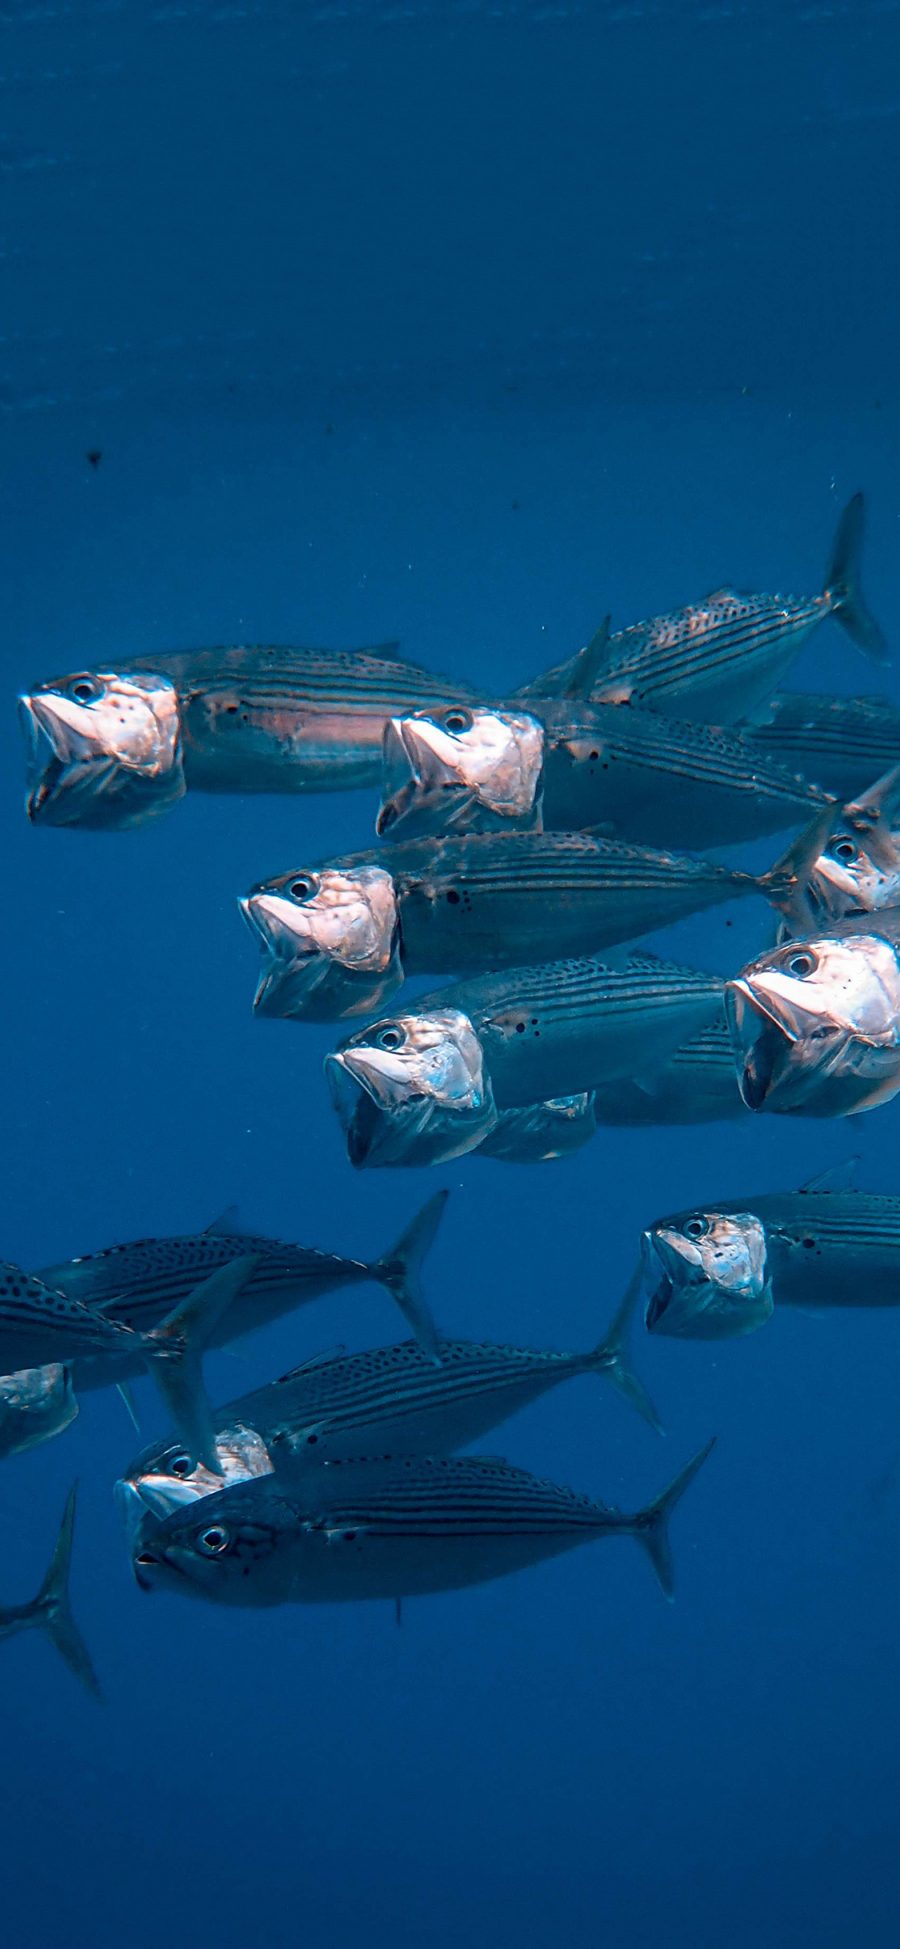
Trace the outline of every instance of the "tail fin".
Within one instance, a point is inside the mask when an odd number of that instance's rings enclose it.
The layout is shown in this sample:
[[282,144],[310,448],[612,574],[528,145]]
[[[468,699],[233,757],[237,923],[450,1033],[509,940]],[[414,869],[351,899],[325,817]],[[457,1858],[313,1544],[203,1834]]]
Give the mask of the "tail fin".
[[882,630],[867,607],[860,583],[861,554],[864,530],[864,497],[859,491],[848,503],[839,520],[827,569],[824,592],[836,617],[853,641],[873,660],[883,664],[889,661],[886,642]]
[[222,1475],[209,1404],[205,1393],[202,1374],[202,1353],[222,1315],[226,1312],[256,1268],[258,1256],[243,1255],[222,1266],[198,1286],[157,1327],[141,1336],[141,1350],[168,1410],[191,1456],[217,1475]]
[[674,1592],[674,1568],[668,1531],[668,1523],[677,1504],[707,1459],[716,1442],[714,1436],[661,1494],[633,1517],[625,1521],[626,1527],[648,1554],[661,1589],[667,1600],[672,1601]]
[[422,1349],[436,1365],[440,1364],[438,1335],[420,1285],[421,1267],[438,1229],[449,1193],[442,1189],[424,1205],[394,1245],[369,1267],[372,1278],[387,1288],[409,1323]]
[[617,1311],[604,1337],[592,1351],[590,1358],[591,1365],[604,1375],[618,1391],[659,1434],[664,1432],[656,1410],[643,1384],[627,1361],[627,1342],[632,1319],[642,1283],[642,1268],[639,1262]]
[[86,1646],[72,1614],[69,1592],[69,1581],[77,1492],[77,1483],[69,1492],[52,1558],[39,1592],[28,1609],[31,1613],[29,1620],[45,1629],[62,1657],[75,1675],[98,1700],[103,1696]]
[[814,869],[832,834],[842,811],[836,802],[818,813],[767,872],[760,875],[757,882],[759,889],[776,909],[787,917],[794,925],[814,923],[817,916],[817,905],[811,894],[809,883]]

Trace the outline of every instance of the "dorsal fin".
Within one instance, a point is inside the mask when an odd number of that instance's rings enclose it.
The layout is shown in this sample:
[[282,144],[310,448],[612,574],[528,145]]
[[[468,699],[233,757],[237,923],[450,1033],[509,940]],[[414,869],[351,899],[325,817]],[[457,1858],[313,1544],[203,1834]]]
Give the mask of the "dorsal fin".
[[303,1374],[332,1363],[347,1353],[344,1344],[333,1349],[317,1352],[298,1364],[290,1370],[278,1377],[274,1385],[284,1385],[294,1380]]
[[242,1235],[239,1220],[239,1209],[236,1203],[232,1203],[227,1207],[210,1223],[204,1229],[204,1236],[224,1236],[229,1237]]
[[860,1158],[859,1154],[853,1154],[840,1162],[827,1168],[804,1182],[799,1188],[800,1194],[815,1192],[823,1193],[838,1192],[857,1189],[855,1180]]

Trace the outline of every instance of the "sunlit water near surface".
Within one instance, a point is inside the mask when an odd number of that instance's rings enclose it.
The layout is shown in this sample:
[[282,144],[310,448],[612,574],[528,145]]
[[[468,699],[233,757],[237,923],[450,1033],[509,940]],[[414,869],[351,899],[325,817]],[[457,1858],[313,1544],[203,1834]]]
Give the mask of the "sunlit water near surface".
[[[536,1345],[588,1347],[609,1321],[651,1217],[711,1196],[792,1187],[855,1152],[867,1188],[897,1191],[897,1105],[848,1125],[758,1119],[686,1130],[607,1131],[562,1165],[518,1170],[473,1157],[439,1171],[351,1172],[322,1081],[321,1059],[342,1031],[251,1020],[255,957],[234,899],[264,874],[370,842],[376,797],[188,798],[155,826],[120,836],[27,828],[14,694],[37,677],[156,649],[232,640],[356,645],[398,638],[404,654],[500,691],[577,649],[608,609],[619,627],[733,580],[739,587],[817,591],[839,509],[858,486],[868,495],[865,590],[894,647],[900,642],[896,263],[900,25],[895,7],[439,5],[176,7],[79,4],[4,9],[2,154],[7,302],[2,366],[5,611],[0,769],[4,927],[3,1256],[34,1267],[123,1238],[200,1229],[235,1200],[248,1227],[362,1256],[375,1255],[438,1184],[452,1193],[425,1287],[446,1332]],[[669,1431],[660,1442],[593,1376],[575,1381],[493,1435],[490,1451],[630,1508],[655,1492],[712,1432],[719,1446],[673,1522],[678,1601],[666,1607],[638,1550],[616,1540],[483,1588],[407,1604],[399,1631],[389,1605],[230,1613],[134,1588],[111,1487],[139,1444],[115,1393],[91,1394],[66,1435],[2,1470],[2,1602],[25,1598],[40,1581],[70,1480],[82,1481],[73,1598],[107,1695],[98,1710],[36,1632],[3,1646],[3,1931],[22,1949],[61,1939],[102,1949],[288,1941],[507,1949],[507,1945],[887,1945],[895,1940],[900,1314],[782,1314],[749,1339],[712,1346],[635,1338],[635,1359]],[[214,1399],[246,1392],[320,1348],[374,1345],[398,1333],[389,1298],[374,1286],[331,1297],[207,1362]],[[727,973],[769,938],[766,910],[751,900],[683,924],[652,945]],[[897,667],[876,672],[830,622],[812,640],[788,681],[798,688],[900,695]],[[160,1432],[156,1394],[137,1383],[144,1441]],[[741,849],[741,863],[767,864],[779,842]]]

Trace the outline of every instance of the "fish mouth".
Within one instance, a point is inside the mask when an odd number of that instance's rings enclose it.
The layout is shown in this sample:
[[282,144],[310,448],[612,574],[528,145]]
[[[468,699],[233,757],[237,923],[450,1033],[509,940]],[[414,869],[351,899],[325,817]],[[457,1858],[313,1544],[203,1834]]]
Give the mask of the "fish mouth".
[[115,1482],[113,1493],[116,1509],[124,1529],[127,1543],[134,1562],[136,1553],[142,1549],[147,1532],[159,1516],[170,1512],[153,1508],[133,1482],[125,1479],[120,1479]]
[[666,1316],[674,1296],[675,1288],[669,1274],[661,1273],[657,1284],[647,1298],[644,1317],[645,1327],[648,1332],[653,1332]]
[[417,729],[405,720],[393,718],[386,722],[383,738],[383,794],[376,820],[376,832],[380,838],[405,823],[408,827],[415,821],[416,832],[426,830],[419,822],[425,811],[423,796],[425,789],[423,763],[431,754],[426,740],[419,737]]
[[253,1014],[282,1020],[296,1012],[303,1014],[303,1003],[313,994],[325,971],[319,968],[321,958],[317,948],[307,935],[288,926],[281,911],[284,903],[271,900],[265,895],[252,894],[238,899],[239,909],[262,956],[262,966],[252,1004]]
[[356,1168],[396,1161],[393,1157],[382,1158],[381,1152],[391,1148],[395,1133],[384,1106],[378,1099],[368,1069],[353,1051],[328,1054],[325,1060],[325,1074],[332,1101],[345,1134],[348,1160]]
[[726,984],[725,1008],[735,1059],[738,1084],[743,1102],[752,1112],[761,1110],[775,1087],[790,1053],[791,1038],[782,1020],[744,979],[740,978]]
[[65,787],[66,776],[70,768],[61,755],[54,729],[55,720],[52,713],[41,700],[23,693],[18,700],[18,716],[26,751],[26,812],[31,824],[52,823],[66,823],[54,819],[53,815]]

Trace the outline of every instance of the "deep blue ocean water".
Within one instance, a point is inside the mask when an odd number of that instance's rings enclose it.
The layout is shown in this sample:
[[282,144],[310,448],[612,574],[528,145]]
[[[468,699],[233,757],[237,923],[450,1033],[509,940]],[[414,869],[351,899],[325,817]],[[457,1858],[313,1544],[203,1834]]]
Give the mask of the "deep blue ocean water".
[[[608,1131],[563,1165],[519,1171],[473,1157],[439,1171],[351,1172],[322,1084],[321,1058],[340,1032],[250,1019],[254,958],[234,897],[263,874],[368,841],[375,798],[189,798],[155,826],[118,836],[28,829],[14,694],[37,677],[126,655],[215,641],[400,642],[406,654],[500,690],[577,648],[607,609],[620,625],[718,585],[817,590],[838,509],[859,485],[869,496],[866,591],[893,644],[900,642],[896,239],[900,214],[900,9],[888,1],[530,5],[530,0],[128,5],[126,0],[24,0],[0,8],[4,645],[0,753],[3,890],[3,1257],[36,1266],[125,1237],[200,1229],[235,1199],[250,1227],[353,1253],[374,1253],[438,1183],[453,1192],[426,1286],[446,1331],[541,1345],[588,1346],[611,1315],[651,1216],[714,1194],[792,1187],[854,1152],[871,1189],[897,1190],[897,1105],[847,1126],[758,1119],[689,1131]],[[678,1602],[665,1606],[637,1549],[614,1541],[479,1589],[407,1604],[400,1631],[388,1605],[231,1613],[134,1588],[110,1490],[138,1443],[115,1393],[91,1394],[66,1436],[4,1466],[0,1500],[0,1602],[24,1599],[40,1581],[69,1482],[82,1482],[73,1598],[107,1695],[99,1710],[35,1632],[2,1646],[2,1939],[25,1949],[63,1940],[100,1949],[327,1942],[330,1949],[634,1946],[885,1945],[895,1942],[900,1313],[780,1316],[751,1339],[715,1346],[636,1339],[636,1358],[669,1430],[660,1442],[592,1377],[574,1382],[495,1434],[489,1450],[628,1507],[656,1491],[712,1432],[718,1448],[673,1522]],[[320,1348],[377,1344],[398,1330],[388,1298],[375,1287],[330,1298],[207,1363],[218,1398],[245,1391]],[[751,902],[686,924],[657,944],[727,972],[764,941],[766,914]],[[828,623],[791,675],[797,688],[900,693]],[[138,1383],[145,1440],[160,1427],[155,1394]]]

